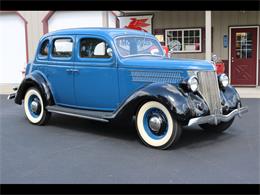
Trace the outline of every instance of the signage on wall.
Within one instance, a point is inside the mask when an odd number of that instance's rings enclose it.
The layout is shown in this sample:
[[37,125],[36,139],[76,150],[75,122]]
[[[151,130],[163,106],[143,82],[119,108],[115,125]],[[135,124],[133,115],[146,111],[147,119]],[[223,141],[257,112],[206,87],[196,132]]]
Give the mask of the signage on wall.
[[126,28],[143,31],[146,32],[152,33],[152,19],[153,15],[144,15],[140,16],[122,16],[118,17],[119,21],[119,27],[122,28]]
[[223,44],[224,48],[227,48],[228,46],[228,36],[226,35],[224,35],[223,40]]

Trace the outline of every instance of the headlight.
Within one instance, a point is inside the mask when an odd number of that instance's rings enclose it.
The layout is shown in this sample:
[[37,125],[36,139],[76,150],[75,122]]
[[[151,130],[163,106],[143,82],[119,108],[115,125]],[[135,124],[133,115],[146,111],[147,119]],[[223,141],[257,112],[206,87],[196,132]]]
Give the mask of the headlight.
[[198,80],[196,76],[191,76],[188,80],[187,82],[188,86],[189,89],[193,92],[197,91],[198,87]]
[[219,82],[222,87],[227,87],[229,83],[229,79],[227,75],[225,74],[221,74],[219,77]]

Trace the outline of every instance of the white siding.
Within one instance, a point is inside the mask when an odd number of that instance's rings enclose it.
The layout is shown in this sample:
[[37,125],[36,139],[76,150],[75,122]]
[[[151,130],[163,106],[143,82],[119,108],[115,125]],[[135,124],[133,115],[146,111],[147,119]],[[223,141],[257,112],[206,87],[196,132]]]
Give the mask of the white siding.
[[28,22],[27,26],[28,38],[28,46],[29,56],[29,60],[32,60],[34,56],[36,49],[38,45],[38,42],[40,38],[43,34],[43,26],[42,21],[45,15],[47,15],[48,11],[19,11],[19,12]]
[[90,27],[102,27],[103,25],[103,17],[102,11],[56,11],[49,20],[48,22],[48,26],[49,32],[61,29],[71,28]]
[[26,63],[26,49],[25,30],[25,26],[24,22],[17,14],[13,13],[1,13],[0,16],[0,54],[0,84],[7,83],[20,83],[22,79],[22,69]]

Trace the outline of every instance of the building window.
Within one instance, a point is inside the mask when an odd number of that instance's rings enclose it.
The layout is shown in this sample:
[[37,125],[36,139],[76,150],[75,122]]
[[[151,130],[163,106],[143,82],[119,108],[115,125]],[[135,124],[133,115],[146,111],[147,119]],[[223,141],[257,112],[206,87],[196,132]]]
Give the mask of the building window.
[[195,28],[191,29],[170,29],[165,31],[166,37],[166,44],[169,48],[171,50],[176,53],[195,52],[201,52],[202,50],[202,46],[201,42],[202,38],[202,33],[201,28]]
[[102,40],[101,39],[93,38],[85,38],[80,41],[80,57],[83,58],[110,58],[110,57],[107,53],[108,44]]
[[55,39],[53,43],[53,47],[52,54],[54,57],[71,57],[72,55],[73,44],[73,40],[70,38],[62,38],[60,39]]

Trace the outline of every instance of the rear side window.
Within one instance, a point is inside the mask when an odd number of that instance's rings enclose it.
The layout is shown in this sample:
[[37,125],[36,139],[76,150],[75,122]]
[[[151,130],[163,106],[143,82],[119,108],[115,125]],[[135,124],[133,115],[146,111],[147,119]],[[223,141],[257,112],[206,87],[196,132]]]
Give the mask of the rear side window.
[[59,39],[55,39],[53,42],[52,56],[57,57],[70,57],[72,56],[73,44],[73,40],[70,38],[61,38]]
[[41,56],[48,56],[49,50],[49,40],[45,40],[42,44],[40,50],[40,52],[39,52]]
[[80,44],[80,57],[83,58],[110,58],[110,57],[107,53],[108,44],[103,40],[95,38],[83,38],[85,39],[81,39]]

